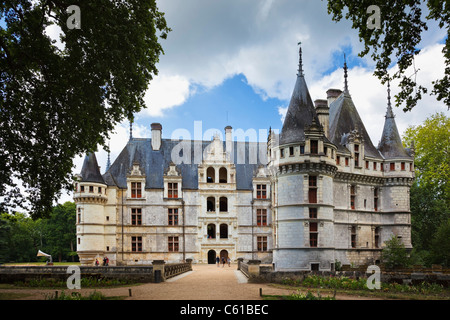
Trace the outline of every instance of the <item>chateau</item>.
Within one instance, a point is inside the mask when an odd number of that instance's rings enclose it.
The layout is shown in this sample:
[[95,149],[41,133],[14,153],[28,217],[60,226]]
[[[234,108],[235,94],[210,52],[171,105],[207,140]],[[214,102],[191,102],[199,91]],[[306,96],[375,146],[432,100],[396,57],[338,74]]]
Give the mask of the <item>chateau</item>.
[[232,126],[225,127],[225,140],[216,135],[212,141],[162,139],[162,125],[153,123],[151,138],[145,139],[132,137],[112,164],[108,164],[105,174],[101,174],[94,152],[87,155],[75,187],[74,197],[77,207],[77,251],[82,265],[91,265],[107,256],[111,265],[129,265],[150,264],[154,259],[175,262],[192,259],[194,263],[214,263],[217,256],[233,259],[260,260],[264,263],[273,265],[275,271],[311,270],[333,270],[337,261],[343,264],[375,264],[379,259],[384,243],[393,236],[399,237],[407,248],[411,248],[411,226],[409,192],[414,176],[413,158],[415,148],[403,148],[388,95],[384,126],[378,147],[374,146],[359,115],[349,91],[347,81],[347,67],[345,63],[344,91],[333,89],[327,91],[327,99],[312,102],[303,73],[300,48],[300,61],[296,82],[281,132],[270,131],[266,142],[235,141]]

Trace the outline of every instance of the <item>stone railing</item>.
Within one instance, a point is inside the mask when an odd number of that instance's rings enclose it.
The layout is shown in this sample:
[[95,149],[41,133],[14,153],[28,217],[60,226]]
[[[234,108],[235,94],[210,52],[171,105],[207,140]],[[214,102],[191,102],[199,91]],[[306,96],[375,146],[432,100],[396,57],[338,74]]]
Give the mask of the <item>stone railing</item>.
[[[151,266],[100,266],[96,267],[92,266],[79,266],[81,278],[86,277],[116,279],[126,279],[132,282],[148,283],[149,282],[160,282],[188,271],[192,271],[192,259],[186,259],[186,262],[181,263],[167,264],[162,260],[154,260]],[[12,283],[34,279],[53,279],[65,282],[72,273],[67,273],[68,266],[0,266],[0,283]]]
[[169,264],[164,266],[164,279],[168,279],[181,274],[192,270],[192,265],[190,262],[187,262],[183,263]]

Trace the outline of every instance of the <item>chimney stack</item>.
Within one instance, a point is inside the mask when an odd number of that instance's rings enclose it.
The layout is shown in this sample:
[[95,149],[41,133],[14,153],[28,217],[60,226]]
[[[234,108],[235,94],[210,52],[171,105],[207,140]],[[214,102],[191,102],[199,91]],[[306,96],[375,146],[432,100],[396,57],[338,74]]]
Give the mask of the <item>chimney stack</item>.
[[153,151],[157,151],[160,150],[161,145],[162,133],[162,125],[158,123],[154,123],[152,124],[151,125],[151,129],[152,133],[151,140],[152,149]]
[[317,116],[318,116],[319,121],[323,128],[324,132],[327,137],[329,136],[329,106],[327,100],[326,100],[319,99],[314,101]]
[[233,150],[232,133],[232,127],[230,126],[226,126],[225,129],[225,144],[228,161],[231,161],[231,158]]
[[342,93],[342,91],[338,89],[330,89],[325,93],[327,93],[328,107],[329,109],[331,104],[331,103],[335,101]]

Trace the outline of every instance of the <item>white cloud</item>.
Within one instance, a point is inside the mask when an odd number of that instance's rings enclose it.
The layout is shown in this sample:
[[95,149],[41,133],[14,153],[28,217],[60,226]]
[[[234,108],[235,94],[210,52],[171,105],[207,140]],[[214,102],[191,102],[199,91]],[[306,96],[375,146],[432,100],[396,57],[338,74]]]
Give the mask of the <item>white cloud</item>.
[[182,104],[186,101],[190,94],[190,85],[189,80],[182,76],[178,75],[171,76],[165,75],[159,75],[151,82],[144,98],[147,108],[142,111],[140,115],[146,115],[154,117],[159,116],[163,116],[165,110],[169,109]]

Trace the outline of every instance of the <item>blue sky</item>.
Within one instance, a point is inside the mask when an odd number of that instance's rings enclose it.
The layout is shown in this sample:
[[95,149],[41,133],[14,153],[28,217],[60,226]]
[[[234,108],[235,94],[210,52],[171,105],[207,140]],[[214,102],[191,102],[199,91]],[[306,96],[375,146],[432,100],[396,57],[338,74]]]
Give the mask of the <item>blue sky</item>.
[[[135,115],[133,130],[134,137],[150,137],[150,124],[156,122],[163,124],[163,138],[170,138],[176,129],[186,129],[193,135],[194,123],[201,121],[203,133],[210,129],[216,129],[222,133],[225,126],[230,125],[235,129],[281,129],[283,116],[289,101],[296,78],[298,63],[298,41],[302,42],[305,77],[313,100],[326,98],[326,91],[331,88],[343,89],[343,54],[346,53],[349,70],[349,87],[353,100],[374,144],[377,145],[382,131],[387,101],[386,88],[373,76],[374,64],[369,58],[359,58],[358,54],[363,48],[356,31],[352,29],[349,21],[333,22],[327,11],[327,1],[309,0],[229,0],[225,1],[197,0],[157,0],[158,6],[166,15],[167,24],[173,29],[166,40],[161,40],[165,53],[158,64],[159,74],[150,84],[145,99],[148,108]],[[415,59],[416,67],[420,69],[417,82],[429,87],[432,81],[443,76],[444,64],[441,51],[445,33],[434,22],[423,36],[420,46],[423,52]],[[413,111],[406,114],[398,108],[394,110],[400,134],[410,125],[417,125],[437,111],[447,112],[446,106],[427,95]],[[115,159],[128,141],[129,123],[125,121],[117,126],[111,137],[111,160]],[[100,148],[97,153],[98,162],[104,172],[107,154]],[[80,173],[83,157],[74,159],[76,173]],[[56,38],[58,34],[57,28],[49,28],[46,33]],[[393,96],[399,91],[394,81],[391,86]],[[70,200],[70,196],[64,196],[61,201]],[[393,64],[391,72],[397,67]]]

